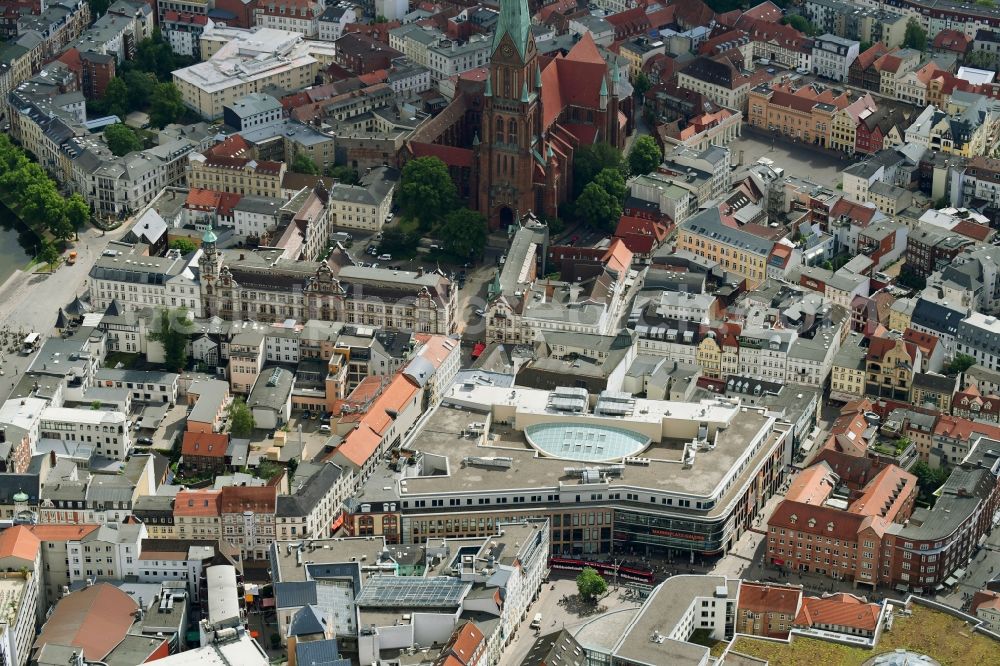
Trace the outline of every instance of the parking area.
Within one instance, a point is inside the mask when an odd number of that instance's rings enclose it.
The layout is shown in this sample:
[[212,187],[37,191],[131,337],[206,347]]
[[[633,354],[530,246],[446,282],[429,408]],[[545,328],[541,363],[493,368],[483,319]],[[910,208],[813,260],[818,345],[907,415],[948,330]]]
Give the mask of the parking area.
[[734,164],[750,165],[763,157],[774,161],[775,165],[784,169],[786,174],[807,179],[820,185],[833,189],[841,182],[839,172],[857,160],[846,156],[838,156],[774,135],[758,132],[744,124],[741,137],[729,144]]

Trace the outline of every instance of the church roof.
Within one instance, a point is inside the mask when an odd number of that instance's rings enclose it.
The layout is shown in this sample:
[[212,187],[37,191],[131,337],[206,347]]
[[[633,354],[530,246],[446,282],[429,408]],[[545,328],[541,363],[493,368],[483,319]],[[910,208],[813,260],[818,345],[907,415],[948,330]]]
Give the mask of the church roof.
[[528,39],[530,34],[531,16],[527,0],[500,0],[500,15],[494,34],[492,46],[492,52],[496,52],[505,34],[509,34],[522,59],[525,57]]
[[595,109],[601,108],[601,93],[602,85],[606,86],[607,65],[599,53],[591,35],[586,32],[565,57],[555,57],[542,71],[542,84],[541,89],[543,112],[542,128],[548,128],[559,116],[564,108],[570,105]]

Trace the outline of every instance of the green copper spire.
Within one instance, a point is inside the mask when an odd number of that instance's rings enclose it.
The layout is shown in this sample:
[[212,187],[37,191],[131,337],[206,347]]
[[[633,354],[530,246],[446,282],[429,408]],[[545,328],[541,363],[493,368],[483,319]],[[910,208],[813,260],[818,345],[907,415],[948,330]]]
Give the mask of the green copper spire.
[[600,96],[603,98],[608,96],[608,90],[607,79],[602,77],[602,81],[600,91]]
[[529,101],[527,84],[526,81],[522,81],[522,88],[521,97],[520,101],[523,103],[527,103]]
[[474,135],[473,141],[472,142],[473,146],[477,146],[481,144],[477,131]]
[[488,97],[492,97],[492,89],[491,78],[492,80],[491,74],[488,73],[486,80],[484,96]]
[[540,90],[542,85],[540,68],[536,63],[535,82],[535,86],[537,90]]
[[217,242],[217,237],[213,230],[210,224],[204,233],[202,239],[202,244],[213,244]]
[[492,53],[495,54],[505,34],[509,34],[522,60],[525,56],[527,44],[530,34],[531,17],[527,0],[500,0],[500,13],[492,43]]

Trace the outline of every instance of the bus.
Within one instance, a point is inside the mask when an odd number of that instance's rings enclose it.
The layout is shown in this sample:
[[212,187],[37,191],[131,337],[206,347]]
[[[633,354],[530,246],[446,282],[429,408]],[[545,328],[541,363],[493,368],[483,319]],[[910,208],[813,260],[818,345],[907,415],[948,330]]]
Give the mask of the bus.
[[30,354],[37,350],[42,338],[39,333],[33,332],[26,336],[22,344],[22,353],[26,354]]
[[604,577],[614,579],[617,569],[617,578],[623,581],[633,581],[648,584],[655,584],[654,572],[649,569],[616,565],[612,562],[599,562],[582,560],[570,558],[553,556],[549,560],[550,568],[556,570],[580,571],[584,568],[592,568]]

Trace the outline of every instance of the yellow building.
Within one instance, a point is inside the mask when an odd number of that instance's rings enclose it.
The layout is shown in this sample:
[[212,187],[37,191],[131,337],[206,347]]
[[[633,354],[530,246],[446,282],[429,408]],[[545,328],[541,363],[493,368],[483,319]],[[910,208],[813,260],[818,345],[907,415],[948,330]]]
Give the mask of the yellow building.
[[761,85],[750,90],[748,105],[748,122],[758,128],[790,137],[797,140],[826,147],[831,145],[831,133],[834,117],[837,111],[850,105],[849,93],[834,94],[831,89],[812,86],[803,86],[794,90],[787,84],[771,86]]
[[866,349],[860,346],[862,339],[861,335],[857,333],[851,333],[849,338],[845,340],[841,348],[834,358],[831,369],[831,397],[837,400],[846,402],[864,397],[865,388]]
[[766,262],[774,246],[773,241],[723,224],[718,208],[712,207],[684,220],[681,224],[677,237],[677,249],[688,251],[719,263],[725,270],[746,278],[748,288],[753,289],[760,285],[766,278]]
[[831,120],[831,129],[829,147],[850,154],[854,153],[857,140],[857,126],[866,117],[876,111],[876,104],[870,95],[866,94],[845,107],[835,112]]
[[865,394],[874,397],[881,397],[909,401],[914,373],[919,370],[921,359],[920,351],[915,345],[898,338],[871,338],[866,359],[865,376]]
[[910,297],[905,299],[898,299],[891,304],[889,312],[888,329],[898,331],[904,331],[911,327],[912,315],[915,304],[915,300]]
[[278,198],[282,197],[282,183],[286,170],[286,163],[254,159],[249,144],[239,135],[233,135],[223,142],[202,153],[194,153],[189,156],[188,184],[190,188],[206,189],[237,194]]
[[696,354],[697,363],[702,370],[703,375],[709,378],[717,379],[721,378],[721,367],[722,349],[713,336],[706,336],[698,346]]

